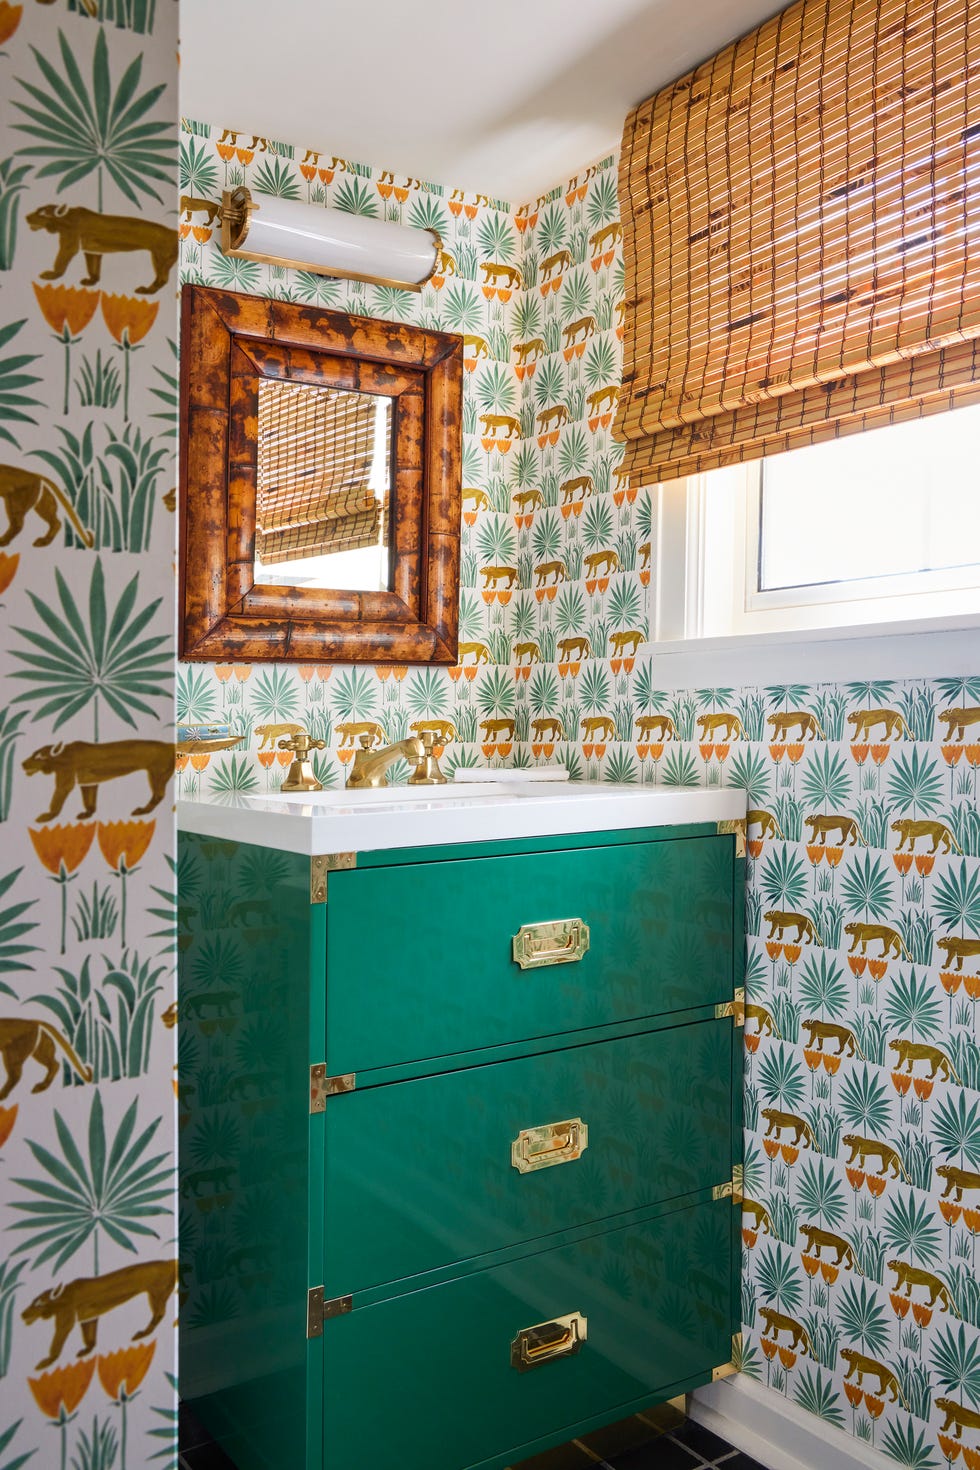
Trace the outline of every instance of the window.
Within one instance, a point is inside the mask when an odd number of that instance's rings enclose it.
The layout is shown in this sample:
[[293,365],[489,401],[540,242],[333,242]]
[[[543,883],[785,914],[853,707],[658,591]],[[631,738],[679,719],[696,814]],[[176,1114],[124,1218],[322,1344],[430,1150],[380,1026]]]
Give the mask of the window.
[[654,620],[660,640],[883,624],[980,614],[980,405],[872,431],[658,487],[657,495],[658,591]]

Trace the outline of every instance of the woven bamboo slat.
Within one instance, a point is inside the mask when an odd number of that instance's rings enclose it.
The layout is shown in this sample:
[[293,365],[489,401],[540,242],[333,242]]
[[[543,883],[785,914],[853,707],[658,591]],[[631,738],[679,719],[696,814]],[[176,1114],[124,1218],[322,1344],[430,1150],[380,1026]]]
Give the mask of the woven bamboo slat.
[[[704,456],[751,457],[818,430],[820,405],[833,436],[863,425],[868,409],[836,411],[837,386],[853,378],[878,384],[875,415],[914,399],[922,412],[935,412],[933,389],[908,389],[907,360],[925,356],[939,382],[953,348],[980,336],[980,7],[975,0],[801,0],[634,109],[625,125],[619,179],[627,279],[627,325],[623,386],[613,433],[627,444],[625,467],[649,478],[701,468]],[[971,384],[957,379],[948,392],[965,396]]]
[[377,544],[381,530],[381,505],[368,483],[373,455],[377,399],[370,395],[316,388],[286,382],[262,381],[259,393],[258,431],[259,439],[256,521],[256,553],[266,566],[291,559],[351,550]]

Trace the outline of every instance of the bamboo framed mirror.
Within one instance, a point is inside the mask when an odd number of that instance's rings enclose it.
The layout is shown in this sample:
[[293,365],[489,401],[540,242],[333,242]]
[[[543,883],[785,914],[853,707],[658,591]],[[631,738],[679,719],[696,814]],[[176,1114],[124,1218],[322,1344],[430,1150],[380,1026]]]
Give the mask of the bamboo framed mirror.
[[192,660],[413,663],[454,664],[457,656],[462,413],[462,338],[405,325],[188,285],[183,289],[181,339],[181,657]]

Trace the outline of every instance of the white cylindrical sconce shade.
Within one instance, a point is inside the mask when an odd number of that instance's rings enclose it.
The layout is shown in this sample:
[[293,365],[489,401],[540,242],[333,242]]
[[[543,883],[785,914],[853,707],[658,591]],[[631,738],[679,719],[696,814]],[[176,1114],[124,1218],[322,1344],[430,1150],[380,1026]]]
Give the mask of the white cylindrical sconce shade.
[[254,194],[242,187],[224,193],[222,207],[222,250],[226,255],[298,268],[332,276],[365,281],[372,284],[419,290],[434,273],[442,244],[435,232],[272,196]]

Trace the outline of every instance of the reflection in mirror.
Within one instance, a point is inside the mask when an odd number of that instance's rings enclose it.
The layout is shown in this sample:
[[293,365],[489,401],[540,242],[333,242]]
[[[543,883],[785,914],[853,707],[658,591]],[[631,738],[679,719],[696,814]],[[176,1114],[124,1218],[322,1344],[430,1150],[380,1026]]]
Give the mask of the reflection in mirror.
[[390,590],[388,535],[391,452],[391,399],[381,395],[330,389],[278,380],[260,380],[258,388],[258,431],[255,578],[257,584],[355,591]]

